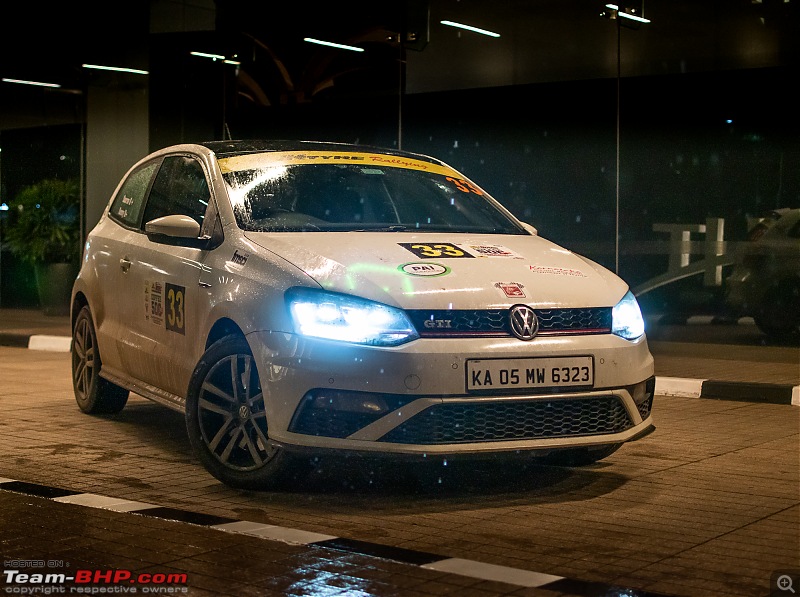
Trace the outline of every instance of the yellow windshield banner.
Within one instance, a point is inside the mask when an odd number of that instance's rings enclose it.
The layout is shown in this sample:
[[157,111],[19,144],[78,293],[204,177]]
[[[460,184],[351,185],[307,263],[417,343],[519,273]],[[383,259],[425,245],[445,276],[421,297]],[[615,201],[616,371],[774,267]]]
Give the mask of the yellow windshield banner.
[[243,155],[219,159],[218,162],[223,173],[254,169],[258,170],[271,167],[304,164],[343,164],[400,168],[429,172],[440,175],[462,177],[457,172],[448,167],[433,163],[406,157],[383,154],[355,152],[321,151],[293,151],[289,152],[268,152]]

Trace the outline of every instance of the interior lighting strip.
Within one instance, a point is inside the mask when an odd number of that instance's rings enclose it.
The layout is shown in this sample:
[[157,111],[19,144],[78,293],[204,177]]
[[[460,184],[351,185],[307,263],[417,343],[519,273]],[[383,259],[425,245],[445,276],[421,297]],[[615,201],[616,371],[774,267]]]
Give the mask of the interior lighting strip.
[[215,62],[219,60],[226,64],[237,65],[237,66],[241,64],[241,62],[232,58],[236,58],[236,55],[229,59],[222,55],[195,51],[193,51],[189,54],[200,57],[210,58]]
[[226,57],[222,55],[208,53],[195,51],[193,51],[189,54],[200,57],[210,58],[214,60],[221,60],[225,61]]
[[342,44],[306,37],[304,41],[320,45],[341,49],[359,52],[364,52],[363,48]]
[[439,23],[446,25],[470,31],[485,35],[496,38],[500,38],[500,34],[487,30],[456,22],[451,21],[447,20],[443,20]]
[[103,70],[129,73],[145,75],[149,74],[149,71],[145,70],[129,68],[125,67],[119,67],[99,65],[89,64],[82,64],[83,68],[99,70]]
[[53,88],[59,88],[62,86],[59,84],[42,82],[25,80],[16,79],[8,78],[2,78],[2,82],[11,83],[22,84]]
[[651,20],[635,15],[630,14],[619,9],[618,5],[610,4],[605,4],[606,8],[616,11],[620,17],[625,18],[639,22],[644,23],[651,23]]

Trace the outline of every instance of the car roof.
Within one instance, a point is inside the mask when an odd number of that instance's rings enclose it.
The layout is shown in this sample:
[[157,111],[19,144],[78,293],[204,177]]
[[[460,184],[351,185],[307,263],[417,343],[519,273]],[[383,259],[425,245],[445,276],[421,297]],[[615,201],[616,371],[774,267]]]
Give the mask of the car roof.
[[226,141],[210,141],[198,143],[212,151],[221,158],[253,153],[289,151],[352,151],[376,153],[419,159],[438,164],[442,164],[440,160],[421,154],[374,146],[348,143],[313,141],[283,140],[230,140]]

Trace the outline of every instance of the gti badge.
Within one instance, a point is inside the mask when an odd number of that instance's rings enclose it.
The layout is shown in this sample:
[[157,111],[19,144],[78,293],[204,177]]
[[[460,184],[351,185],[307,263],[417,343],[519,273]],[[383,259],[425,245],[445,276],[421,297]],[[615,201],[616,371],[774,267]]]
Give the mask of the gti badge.
[[451,328],[452,320],[426,319],[423,324],[425,328],[434,329]]

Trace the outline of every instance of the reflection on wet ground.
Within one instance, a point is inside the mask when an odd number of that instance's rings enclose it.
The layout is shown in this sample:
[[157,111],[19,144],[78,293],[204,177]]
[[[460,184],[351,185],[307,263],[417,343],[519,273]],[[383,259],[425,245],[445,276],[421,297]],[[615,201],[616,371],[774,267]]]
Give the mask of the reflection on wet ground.
[[[325,547],[291,545],[273,535],[249,536],[175,521],[230,521],[267,526],[273,531],[335,538],[359,549],[361,544],[467,562],[467,569],[484,566],[561,576],[584,587],[562,591],[574,595],[605,594],[594,585],[630,587],[641,593],[703,596],[766,594],[770,573],[780,567],[798,567],[798,406],[659,396],[654,405],[657,432],[622,448],[602,462],[583,468],[555,468],[525,459],[453,460],[435,459],[404,464],[330,454],[322,455],[310,472],[279,488],[243,492],[223,485],[208,474],[191,454],[182,415],[135,396],[117,416],[86,416],[75,406],[69,379],[69,355],[0,348],[3,385],[0,425],[0,477],[65,490],[53,495],[92,495],[119,501],[134,500],[162,518],[69,504],[0,487],[0,547],[5,558],[67,558],[75,566],[189,573],[192,595],[363,595],[417,597],[432,595],[550,595],[554,593],[426,569],[384,557],[343,550],[314,537]],[[711,348],[709,344],[681,342],[677,352],[656,352],[656,366],[686,375],[715,374],[754,379],[798,376],[797,348],[729,345]],[[177,517],[175,509],[195,515]]]
[[[280,489],[269,491],[267,499],[270,504],[283,503],[288,504],[321,502],[326,509],[343,513],[368,509],[376,513],[438,513],[461,510],[479,499],[483,506],[507,507],[593,499],[613,491],[625,483],[626,478],[618,473],[604,472],[602,463],[585,470],[538,465],[523,457],[473,460],[465,459],[455,461],[444,459],[423,463],[402,463],[355,457],[340,459],[322,457],[310,472],[293,480]],[[258,492],[249,492],[254,501],[260,500]]]
[[[515,455],[449,458],[437,456],[417,457],[401,460],[371,456],[329,453],[321,456],[302,458],[296,456],[298,473],[288,478],[281,486],[258,491],[231,491],[245,495],[255,503],[264,502],[271,506],[323,506],[326,510],[344,513],[368,509],[374,512],[414,513],[454,511],[467,506],[476,499],[501,507],[526,504],[544,504],[595,498],[613,491],[625,483],[626,478],[617,472],[603,471],[607,466],[602,461],[589,469],[570,468],[542,465],[527,454]],[[181,415],[149,402],[135,400],[113,419],[113,423],[168,457],[173,463],[194,464]],[[267,522],[260,508],[234,508],[241,517],[259,522]],[[116,480],[130,487],[150,487],[143,480],[129,479],[124,475]],[[95,454],[96,461],[112,459],[108,450]]]

